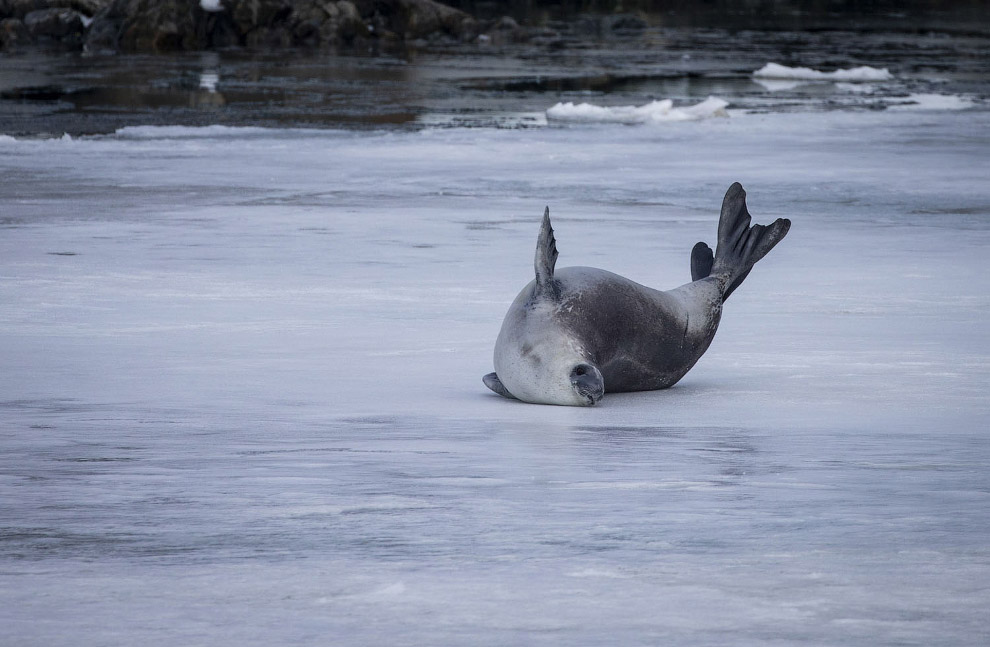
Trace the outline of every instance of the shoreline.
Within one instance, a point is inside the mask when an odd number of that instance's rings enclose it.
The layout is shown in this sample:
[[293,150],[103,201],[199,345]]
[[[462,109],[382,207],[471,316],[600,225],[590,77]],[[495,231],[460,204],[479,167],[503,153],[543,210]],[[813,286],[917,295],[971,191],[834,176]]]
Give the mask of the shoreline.
[[591,39],[628,42],[650,29],[715,28],[732,32],[749,30],[806,32],[837,31],[903,33],[936,33],[959,37],[985,37],[990,35],[990,6],[976,2],[861,2],[850,0],[823,8],[816,3],[779,1],[750,6],[718,1],[703,7],[671,0],[560,4],[536,2],[495,2],[415,0],[170,0],[0,0],[0,57],[25,51],[74,52],[93,54],[159,53],[240,50],[256,52],[298,50],[328,52],[341,55],[400,54],[409,48],[456,54],[459,47],[467,44],[513,48],[530,46],[560,48]]

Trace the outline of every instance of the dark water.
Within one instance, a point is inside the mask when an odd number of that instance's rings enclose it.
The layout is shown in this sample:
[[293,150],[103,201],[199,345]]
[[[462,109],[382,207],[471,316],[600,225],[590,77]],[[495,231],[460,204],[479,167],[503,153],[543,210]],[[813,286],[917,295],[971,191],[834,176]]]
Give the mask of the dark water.
[[734,29],[759,29],[813,31],[856,28],[883,31],[923,32],[932,30],[951,31],[962,33],[987,32],[986,3],[979,0],[707,0],[703,2],[684,0],[450,0],[446,3],[482,18],[497,18],[505,13],[526,24],[584,23],[583,28],[587,29],[587,18],[594,16],[637,15],[655,24],[671,27],[714,27]]
[[[107,133],[132,125],[211,125],[338,128],[417,128],[428,125],[488,126],[493,125],[525,126],[558,100],[627,106],[666,98],[689,103],[715,95],[731,101],[731,107],[764,111],[882,109],[893,99],[915,93],[962,94],[981,101],[990,95],[990,34],[926,30],[924,20],[905,30],[903,20],[889,20],[889,30],[877,30],[872,20],[812,31],[762,29],[669,27],[661,15],[647,29],[617,32],[601,31],[601,18],[548,22],[547,36],[525,44],[478,43],[442,49],[411,49],[387,55],[339,55],[316,51],[262,52],[230,51],[173,55],[99,56],[35,53],[7,54],[0,61],[0,132],[15,136]],[[831,84],[806,84],[790,89],[769,89],[754,81],[751,73],[769,62],[827,70],[865,66],[888,69],[897,79],[859,97],[835,91]]]

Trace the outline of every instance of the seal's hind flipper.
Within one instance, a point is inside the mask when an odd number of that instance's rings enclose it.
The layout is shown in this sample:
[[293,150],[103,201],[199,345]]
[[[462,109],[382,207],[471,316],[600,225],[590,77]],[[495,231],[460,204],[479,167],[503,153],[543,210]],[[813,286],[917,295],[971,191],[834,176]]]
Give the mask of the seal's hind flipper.
[[708,277],[711,273],[714,256],[713,252],[709,246],[703,242],[698,242],[692,250],[691,257],[691,269],[692,281],[696,281]]
[[484,376],[483,379],[484,384],[491,390],[496,393],[507,398],[516,399],[504,386],[494,371]]
[[546,207],[538,240],[535,257],[536,290],[537,294],[544,294],[553,295],[556,291],[554,285],[553,276],[555,265],[558,255],[554,233],[551,225],[548,206]]
[[736,289],[755,264],[767,254],[787,233],[791,224],[789,219],[780,218],[769,225],[751,225],[751,218],[745,202],[746,194],[740,183],[734,183],[728,190],[723,201],[718,231],[718,241],[712,269],[712,275],[722,275],[726,278],[723,300]]
[[751,271],[746,271],[740,275],[730,283],[723,293],[722,299],[723,303],[729,296],[743,281],[748,275]]

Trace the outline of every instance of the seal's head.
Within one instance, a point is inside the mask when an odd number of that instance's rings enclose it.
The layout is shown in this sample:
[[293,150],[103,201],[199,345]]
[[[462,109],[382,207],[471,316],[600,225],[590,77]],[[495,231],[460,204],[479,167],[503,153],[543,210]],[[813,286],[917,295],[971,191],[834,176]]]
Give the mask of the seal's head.
[[[568,331],[557,323],[555,304],[544,301],[529,302],[512,310],[500,333],[496,346],[495,361],[496,373],[507,391],[517,398],[526,402],[578,406],[591,406],[600,401],[604,393],[604,380],[602,374],[589,358],[581,343]],[[527,300],[527,295],[525,290],[517,301]]]
[[525,402],[577,406],[591,406],[600,401],[604,393],[604,378],[576,333],[566,323],[570,306],[561,300],[561,283],[554,279],[554,268],[557,256],[556,244],[547,208],[538,240],[534,264],[536,278],[521,291],[507,313],[496,343],[494,361],[496,372],[485,376],[484,382],[495,392],[508,397],[514,397]]

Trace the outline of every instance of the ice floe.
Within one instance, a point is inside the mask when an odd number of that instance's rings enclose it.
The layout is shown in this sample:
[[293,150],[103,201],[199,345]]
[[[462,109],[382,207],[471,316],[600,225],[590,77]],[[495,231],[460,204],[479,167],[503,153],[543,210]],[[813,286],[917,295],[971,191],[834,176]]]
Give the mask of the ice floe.
[[888,69],[863,66],[847,69],[840,69],[830,72],[825,72],[805,67],[790,67],[775,63],[767,63],[764,67],[752,73],[755,78],[819,81],[869,82],[890,80],[894,78]]
[[727,115],[725,109],[730,103],[717,97],[710,97],[704,101],[691,106],[675,107],[670,99],[659,100],[640,106],[600,106],[587,103],[574,104],[573,102],[559,103],[548,109],[546,113],[548,120],[588,123],[612,123],[633,124],[696,120]]

